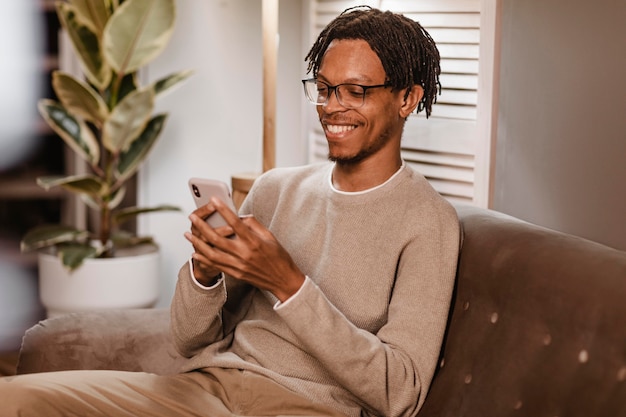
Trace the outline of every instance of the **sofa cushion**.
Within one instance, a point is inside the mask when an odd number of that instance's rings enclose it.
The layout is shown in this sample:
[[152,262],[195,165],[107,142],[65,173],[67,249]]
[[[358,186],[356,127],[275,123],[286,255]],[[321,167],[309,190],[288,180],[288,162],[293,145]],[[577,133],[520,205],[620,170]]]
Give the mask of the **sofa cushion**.
[[452,417],[521,415],[534,417],[549,416],[613,417],[626,415],[626,253],[580,238],[546,229],[497,213],[471,207],[457,206],[464,232],[464,240],[459,262],[456,290],[440,366],[420,416]]

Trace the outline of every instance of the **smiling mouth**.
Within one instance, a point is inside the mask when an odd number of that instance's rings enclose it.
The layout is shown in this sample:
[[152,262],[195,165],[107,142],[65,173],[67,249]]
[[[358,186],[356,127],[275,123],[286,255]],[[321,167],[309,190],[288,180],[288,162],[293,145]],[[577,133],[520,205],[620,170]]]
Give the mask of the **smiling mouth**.
[[354,125],[336,125],[326,124],[326,129],[329,133],[334,134],[338,134],[345,133],[349,131],[353,130],[357,127]]

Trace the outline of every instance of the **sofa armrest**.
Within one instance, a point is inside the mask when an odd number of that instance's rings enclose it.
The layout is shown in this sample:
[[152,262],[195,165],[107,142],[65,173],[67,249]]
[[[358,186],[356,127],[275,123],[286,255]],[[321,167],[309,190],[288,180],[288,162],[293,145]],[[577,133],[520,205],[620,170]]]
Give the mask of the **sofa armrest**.
[[17,370],[18,374],[53,371],[87,369],[101,369],[150,372],[160,374],[172,374],[177,372],[184,359],[176,351],[171,340],[169,328],[169,309],[137,309],[74,313],[41,321],[26,332],[22,342]]

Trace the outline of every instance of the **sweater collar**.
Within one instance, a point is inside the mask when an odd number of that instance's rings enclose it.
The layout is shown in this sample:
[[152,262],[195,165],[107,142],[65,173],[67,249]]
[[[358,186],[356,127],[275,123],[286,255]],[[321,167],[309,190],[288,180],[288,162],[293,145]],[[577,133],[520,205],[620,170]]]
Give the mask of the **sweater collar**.
[[327,174],[327,180],[330,188],[333,192],[341,195],[352,196],[362,195],[367,194],[384,187],[390,183],[404,171],[406,166],[403,160],[400,168],[390,177],[384,182],[374,187],[364,190],[352,192],[348,192],[339,190],[334,187],[332,180],[332,173],[334,169],[334,164],[331,164],[329,170]]

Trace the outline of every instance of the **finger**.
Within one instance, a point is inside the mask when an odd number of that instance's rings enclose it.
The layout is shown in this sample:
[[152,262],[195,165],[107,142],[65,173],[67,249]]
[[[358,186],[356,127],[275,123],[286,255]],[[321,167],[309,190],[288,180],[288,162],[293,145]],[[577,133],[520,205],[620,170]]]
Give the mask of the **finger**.
[[216,248],[190,233],[186,232],[184,235],[187,240],[191,243],[195,251],[192,255],[193,259],[198,261],[210,268],[221,270],[222,263],[218,260],[225,255]]
[[[190,215],[194,215],[202,219],[206,219],[212,215],[215,211],[215,207],[210,203],[199,207],[194,210]],[[195,226],[192,221],[191,230],[196,236],[201,236],[201,234],[196,226]]]
[[[193,236],[212,248],[218,248],[223,254],[227,253],[232,254],[237,252],[233,241],[230,237],[234,235],[234,232],[230,226],[225,226],[215,229],[194,214],[190,214],[190,219],[193,225],[197,229],[197,233],[192,233]],[[215,258],[209,258],[213,260]]]
[[197,215],[199,217],[205,219],[215,212],[216,210],[214,205],[210,202],[206,204],[196,208],[192,213]]
[[210,225],[205,222],[205,220],[197,216],[194,211],[189,217],[192,224],[192,235],[197,238],[209,244],[213,245],[217,239],[221,237]]
[[232,210],[221,200],[219,198],[213,197],[210,201],[217,212],[223,217],[227,224],[231,226],[237,234],[237,227],[242,225],[239,217],[237,213]]
[[240,218],[243,224],[244,224],[252,231],[260,236],[265,239],[273,239],[273,234],[252,215],[247,215]]

